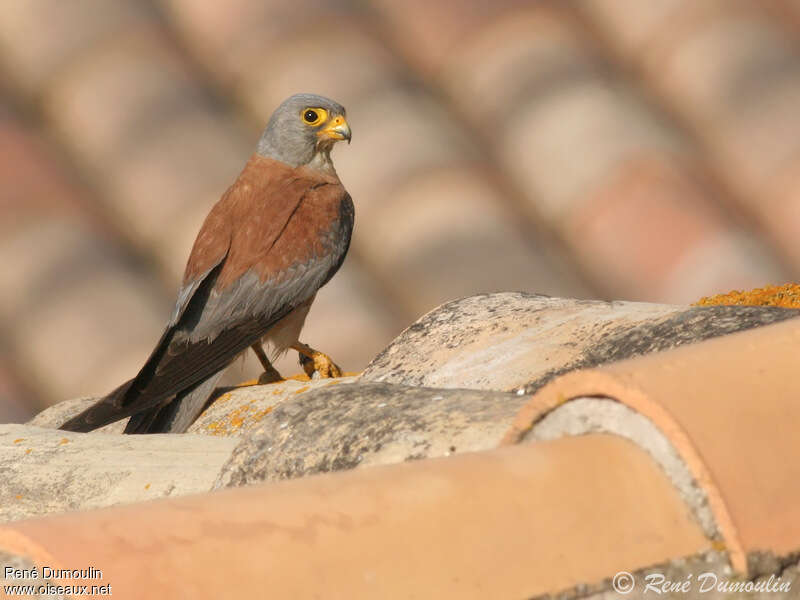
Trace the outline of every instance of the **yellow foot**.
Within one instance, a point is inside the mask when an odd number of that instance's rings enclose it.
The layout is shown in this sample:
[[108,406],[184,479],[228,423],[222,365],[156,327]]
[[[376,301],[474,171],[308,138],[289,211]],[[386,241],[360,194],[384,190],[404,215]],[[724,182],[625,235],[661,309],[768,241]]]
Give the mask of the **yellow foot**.
[[258,378],[257,383],[260,385],[268,384],[283,381],[283,378],[277,370],[269,364],[269,368],[264,371]]
[[312,378],[316,372],[319,378],[334,378],[342,376],[342,371],[333,361],[329,356],[310,347],[301,343],[292,347],[299,352],[300,363],[307,375]]

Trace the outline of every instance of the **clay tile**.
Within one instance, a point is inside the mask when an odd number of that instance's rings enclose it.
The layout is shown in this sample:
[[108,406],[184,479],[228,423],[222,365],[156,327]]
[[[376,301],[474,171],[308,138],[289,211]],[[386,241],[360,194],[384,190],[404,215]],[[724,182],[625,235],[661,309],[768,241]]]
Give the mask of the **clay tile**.
[[647,418],[672,444],[707,497],[734,568],[745,573],[758,555],[786,556],[800,549],[800,464],[794,459],[797,449],[796,423],[800,422],[800,382],[796,376],[800,321],[791,320],[593,369],[568,374],[543,387],[521,411],[505,443],[521,440],[556,408],[579,398],[611,398]]
[[662,472],[644,452],[627,441],[608,435],[588,435],[508,448],[282,482],[18,522],[0,527],[0,549],[30,558],[40,566],[101,569],[103,577],[88,583],[111,584],[114,598],[257,598],[268,589],[271,597],[295,598],[346,597],[522,598],[567,589],[585,583],[599,582],[620,569],[629,570],[705,550],[709,543]]

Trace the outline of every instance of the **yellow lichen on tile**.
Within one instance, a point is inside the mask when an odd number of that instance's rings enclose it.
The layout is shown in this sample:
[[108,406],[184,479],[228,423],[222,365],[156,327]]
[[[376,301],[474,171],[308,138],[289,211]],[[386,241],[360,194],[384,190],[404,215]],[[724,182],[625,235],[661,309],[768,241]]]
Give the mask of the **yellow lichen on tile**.
[[693,305],[700,306],[728,305],[774,306],[788,308],[800,308],[800,284],[789,283],[782,285],[772,285],[747,291],[734,290],[725,294],[721,294],[702,298]]
[[306,374],[302,373],[300,374],[296,374],[288,377],[284,380],[286,381],[290,380],[302,382],[306,382],[312,380]]
[[266,415],[272,411],[273,407],[268,407],[262,410],[255,411],[255,400],[252,400],[247,403],[231,411],[223,419],[211,422],[205,426],[205,430],[212,435],[231,435],[246,426],[249,427],[258,422]]
[[256,379],[253,379],[247,380],[236,385],[234,387],[238,388],[243,387],[248,387],[252,386],[259,385],[259,381],[257,377]]
[[227,417],[227,422],[226,433],[232,433],[240,429],[244,423],[248,413],[251,409],[252,401],[232,411]]
[[217,421],[213,421],[205,426],[207,432],[212,435],[222,435],[226,433],[224,427],[221,423]]
[[261,419],[272,411],[273,407],[268,407],[261,411],[255,413],[251,416],[251,420],[253,423],[260,422]]

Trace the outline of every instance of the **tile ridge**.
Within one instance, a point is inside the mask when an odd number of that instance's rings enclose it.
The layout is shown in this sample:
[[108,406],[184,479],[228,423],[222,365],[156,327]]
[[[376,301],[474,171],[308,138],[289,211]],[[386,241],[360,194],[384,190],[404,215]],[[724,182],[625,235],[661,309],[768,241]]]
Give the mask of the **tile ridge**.
[[[647,419],[668,440],[696,483],[705,493],[709,508],[721,540],[709,540],[713,543],[723,543],[733,569],[740,573],[748,573],[748,562],[739,534],[728,507],[708,467],[688,435],[668,411],[630,378],[624,374],[595,369],[590,369],[568,373],[550,382],[533,395],[528,403],[520,409],[512,424],[499,443],[499,447],[518,444],[549,414],[567,404],[583,398],[603,399],[619,403]],[[616,432],[607,432],[613,435],[620,435]],[[696,514],[698,521],[703,520]]]

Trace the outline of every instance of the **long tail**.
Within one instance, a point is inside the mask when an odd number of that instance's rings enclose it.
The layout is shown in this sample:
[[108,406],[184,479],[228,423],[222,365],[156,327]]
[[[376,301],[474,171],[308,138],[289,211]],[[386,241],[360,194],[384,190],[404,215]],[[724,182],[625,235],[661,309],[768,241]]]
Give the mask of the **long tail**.
[[129,416],[131,416],[124,433],[183,433],[203,410],[224,370],[223,369],[197,384],[184,390],[165,402],[144,407],[137,401],[138,408],[131,409],[130,402],[123,407],[123,402],[130,389],[133,379],[126,382],[97,402],[60,426],[61,430],[77,432],[88,432]]
[[120,404],[128,392],[134,380],[130,379],[91,406],[62,424],[59,429],[76,432],[88,432],[121,419],[129,415]]
[[195,386],[179,393],[171,402],[134,414],[127,424],[124,432],[128,434],[163,433],[184,433],[205,408],[208,401],[215,389],[218,381],[225,369],[223,369]]

